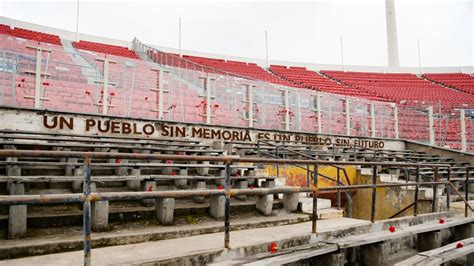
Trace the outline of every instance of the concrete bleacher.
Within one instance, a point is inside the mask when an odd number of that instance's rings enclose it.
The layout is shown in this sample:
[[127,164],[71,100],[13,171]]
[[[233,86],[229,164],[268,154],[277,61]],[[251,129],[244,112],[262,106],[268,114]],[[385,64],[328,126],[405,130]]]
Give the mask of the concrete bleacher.
[[[93,192],[148,191],[157,191],[220,189],[224,186],[225,168],[223,164],[212,162],[197,162],[191,161],[181,162],[148,160],[144,161],[109,159],[96,159],[91,162]],[[178,140],[168,139],[141,139],[121,137],[104,137],[67,134],[63,135],[29,132],[2,131],[0,144],[4,149],[50,151],[68,151],[73,152],[96,151],[108,153],[118,153],[169,154],[199,156],[222,156],[228,154],[222,142],[205,142],[189,139]],[[22,195],[78,193],[82,191],[82,185],[84,168],[82,159],[8,158],[0,162],[0,184],[2,194]],[[126,204],[102,202],[95,204],[97,210],[93,216],[93,229],[99,231],[107,230],[110,222],[121,221],[125,215],[125,220],[133,220],[137,216],[151,217],[161,206],[155,205],[153,200],[145,200],[141,203],[148,208],[144,209],[139,202],[131,202]],[[78,208],[62,205],[52,207],[52,213],[40,206],[31,206],[21,211],[22,215],[6,214],[0,215],[2,223],[15,219],[17,226],[9,226],[8,236],[12,238],[21,237],[27,234],[26,220],[36,221],[46,217],[50,220],[54,217],[63,217],[63,222],[56,221],[57,226],[78,223]],[[178,215],[194,213],[193,209],[201,213],[209,212],[211,216],[217,219],[223,218],[223,202],[221,197],[206,199],[202,197],[194,197],[192,202],[180,199],[170,202],[166,207],[166,218],[158,216],[159,221],[163,224],[172,224],[175,208]],[[232,187],[241,188],[275,187],[274,176],[256,175],[257,166],[246,164],[235,164],[230,167]],[[237,196],[232,205],[249,210],[257,203],[256,209],[264,215],[270,215],[273,210],[283,208],[288,202],[266,197],[255,197]],[[297,206],[293,204],[289,211],[295,211]],[[64,215],[59,215],[58,210],[63,210]]]

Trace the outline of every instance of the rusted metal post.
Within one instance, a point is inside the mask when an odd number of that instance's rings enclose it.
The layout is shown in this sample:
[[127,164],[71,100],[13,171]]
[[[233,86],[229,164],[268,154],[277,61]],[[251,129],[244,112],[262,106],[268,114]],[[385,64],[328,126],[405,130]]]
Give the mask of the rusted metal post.
[[225,248],[228,249],[230,248],[230,192],[230,182],[231,170],[230,166],[231,162],[226,162],[225,167],[226,167],[225,186],[225,222],[224,226],[225,234]]
[[[437,208],[436,209],[437,201],[437,185],[435,184],[433,184],[433,193],[432,208],[431,212],[436,212]],[[434,181],[437,182],[438,180],[438,167],[435,167],[434,170]]]
[[465,217],[468,217],[468,210],[469,190],[469,179],[470,171],[469,167],[470,166],[466,167],[465,188],[465,200],[466,198],[465,205]]
[[446,186],[446,192],[447,204],[446,202],[447,211],[450,211],[450,201],[451,185],[451,167],[448,167],[447,172],[448,176],[447,177],[447,181],[449,185]]
[[91,203],[89,198],[91,190],[90,188],[91,180],[91,157],[87,155],[84,159],[84,176],[83,193],[85,199],[83,203],[83,222],[84,244],[84,266],[91,266]]
[[419,185],[419,176],[420,178],[419,171],[419,167],[416,167],[416,171],[415,182],[416,183],[415,187],[414,204],[414,216],[416,217],[418,214],[418,203]]
[[373,166],[372,172],[373,170],[372,179],[372,193],[371,212],[371,221],[373,224],[375,220],[376,202],[376,185],[377,171],[377,167],[378,166],[374,165]]
[[318,165],[316,164],[314,164],[313,179],[313,201],[312,220],[312,233],[315,234],[316,234],[317,228],[318,210],[317,212],[317,202],[318,182]]
[[338,186],[337,193],[337,203],[338,209],[341,209],[341,192],[339,188],[340,184],[340,171],[339,167],[336,167],[337,173],[337,188]]

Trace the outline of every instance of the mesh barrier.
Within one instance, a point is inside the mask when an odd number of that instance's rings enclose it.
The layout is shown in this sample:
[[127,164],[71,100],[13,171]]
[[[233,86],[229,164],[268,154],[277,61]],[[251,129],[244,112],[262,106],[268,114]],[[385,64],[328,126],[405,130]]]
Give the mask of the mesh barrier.
[[[174,54],[162,52],[134,41],[134,49],[140,60],[74,49],[66,44],[62,46],[34,42],[8,36],[0,35],[1,62],[0,91],[0,105],[34,108],[36,50],[26,46],[41,47],[52,52],[42,52],[41,72],[47,74],[42,76],[41,108],[53,110],[97,114],[102,114],[149,119],[161,119],[180,122],[203,123],[231,126],[248,127],[252,115],[255,128],[347,135],[348,130],[352,136],[387,138],[396,138],[394,104],[285,86],[252,79],[189,61]],[[461,149],[460,126],[460,117],[448,115],[454,106],[445,107],[435,103],[421,103],[413,101],[398,105],[399,129],[400,138],[430,143],[428,106],[434,106],[434,128],[436,145]],[[465,117],[467,149],[474,149],[472,118]],[[104,95],[104,60],[108,60],[108,95]],[[109,107],[105,113],[103,100]]]

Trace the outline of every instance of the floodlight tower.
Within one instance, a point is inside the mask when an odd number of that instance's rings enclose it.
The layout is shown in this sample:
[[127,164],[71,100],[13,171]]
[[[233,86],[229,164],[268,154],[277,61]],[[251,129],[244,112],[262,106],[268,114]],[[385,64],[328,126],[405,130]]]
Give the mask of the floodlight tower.
[[397,34],[397,28],[395,8],[394,0],[385,0],[386,16],[387,37],[388,59],[388,67],[399,67],[398,41]]

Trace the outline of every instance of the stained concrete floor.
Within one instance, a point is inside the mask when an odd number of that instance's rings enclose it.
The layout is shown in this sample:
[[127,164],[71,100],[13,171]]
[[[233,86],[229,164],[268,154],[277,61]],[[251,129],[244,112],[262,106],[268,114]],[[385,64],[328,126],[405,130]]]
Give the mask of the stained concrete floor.
[[[98,248],[92,249],[92,261],[93,265],[124,265],[148,263],[156,262],[174,258],[191,256],[209,252],[223,251],[224,234],[220,232],[180,238],[126,245]],[[311,222],[306,222],[294,224],[236,231],[232,231],[230,237],[231,248],[247,247],[275,241],[280,241],[297,237],[304,237],[310,235],[311,227]],[[0,265],[78,265],[83,263],[83,251],[69,252],[16,259],[0,261]],[[318,222],[318,233],[333,232],[345,230],[351,227],[357,227],[370,226],[370,222],[362,220],[346,218],[339,218],[335,219],[322,220]],[[154,230],[152,229],[141,229],[144,230]]]

